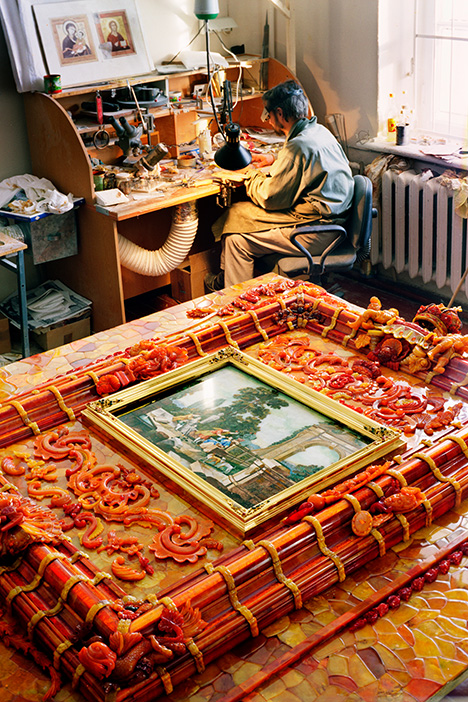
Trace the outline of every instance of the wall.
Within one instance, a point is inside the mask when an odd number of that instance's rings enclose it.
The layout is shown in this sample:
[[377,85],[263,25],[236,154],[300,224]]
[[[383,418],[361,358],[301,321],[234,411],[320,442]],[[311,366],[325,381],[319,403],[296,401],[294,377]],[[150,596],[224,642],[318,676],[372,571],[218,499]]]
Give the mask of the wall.
[[[2,69],[0,73],[0,93],[1,115],[0,148],[0,181],[12,176],[29,172],[30,166],[29,151],[27,141],[25,120],[22,97],[17,94],[4,35],[0,27],[0,65]],[[0,271],[0,301],[16,289],[16,276],[1,266]],[[28,279],[35,280],[35,272],[27,260],[27,267]]]
[[392,110],[389,101],[389,93],[393,94],[397,112],[403,103],[414,108],[413,81],[414,27],[415,15],[415,0],[379,0],[380,4],[379,17],[379,110],[381,131],[384,132],[386,127],[385,123]]
[[25,120],[22,98],[17,94],[4,36],[0,28],[0,64],[3,68],[0,72],[0,98],[2,107],[0,141],[1,146],[0,173],[0,181],[8,177],[26,172],[30,169],[29,151],[27,143]]
[[[297,75],[309,97],[320,122],[326,114],[338,112],[345,116],[347,133],[350,142],[355,144],[356,134],[376,134],[378,127],[377,111],[378,93],[378,1],[374,0],[296,0]],[[193,14],[194,0],[137,0],[151,56],[156,63],[172,58],[180,50],[185,48],[200,26]],[[228,47],[244,43],[247,53],[260,54],[265,18],[268,12],[270,28],[270,54],[284,62],[286,55],[286,30],[284,18],[268,0],[220,0],[220,16],[231,16],[237,21],[238,28],[221,35]],[[0,86],[2,106],[2,130],[0,134],[0,179],[28,171],[30,167],[21,95],[16,94],[3,34],[0,28],[0,64],[7,69],[0,72]],[[13,282],[6,271],[0,275],[0,299],[10,292]],[[204,50],[204,40],[201,35],[190,48]],[[213,35],[211,43],[212,49],[223,53],[217,39]]]
[[[347,133],[351,142],[360,131],[375,134],[378,128],[377,113],[378,69],[378,0],[295,0],[296,10],[296,74],[307,93],[320,122],[326,114],[338,112],[345,116]],[[230,0],[229,13],[243,29],[243,36],[250,51],[260,52],[262,31],[266,10],[273,6],[266,0],[259,0],[241,3]],[[284,16],[276,10],[273,27],[275,55],[281,62],[286,60],[286,31]]]

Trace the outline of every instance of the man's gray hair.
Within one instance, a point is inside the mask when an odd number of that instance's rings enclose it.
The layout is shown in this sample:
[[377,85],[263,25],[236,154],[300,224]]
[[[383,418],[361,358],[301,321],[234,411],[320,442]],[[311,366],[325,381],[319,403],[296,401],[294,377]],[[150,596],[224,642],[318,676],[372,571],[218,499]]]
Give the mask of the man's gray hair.
[[266,91],[262,97],[263,102],[267,111],[270,112],[281,106],[284,118],[297,120],[308,116],[309,106],[308,101],[300,85],[295,80],[288,80]]

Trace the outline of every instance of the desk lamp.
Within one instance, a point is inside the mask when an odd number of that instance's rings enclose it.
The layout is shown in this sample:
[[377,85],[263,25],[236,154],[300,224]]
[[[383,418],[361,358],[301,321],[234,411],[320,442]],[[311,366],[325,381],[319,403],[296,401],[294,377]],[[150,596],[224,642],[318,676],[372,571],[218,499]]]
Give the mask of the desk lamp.
[[228,170],[238,170],[243,168],[251,162],[251,153],[240,144],[240,129],[239,125],[232,123],[231,119],[224,129],[219,122],[214,101],[211,82],[209,36],[208,21],[217,17],[219,11],[218,0],[195,0],[195,14],[197,18],[205,22],[206,48],[207,57],[208,87],[211,102],[218,129],[224,138],[226,143],[215,154],[214,160],[217,165]]

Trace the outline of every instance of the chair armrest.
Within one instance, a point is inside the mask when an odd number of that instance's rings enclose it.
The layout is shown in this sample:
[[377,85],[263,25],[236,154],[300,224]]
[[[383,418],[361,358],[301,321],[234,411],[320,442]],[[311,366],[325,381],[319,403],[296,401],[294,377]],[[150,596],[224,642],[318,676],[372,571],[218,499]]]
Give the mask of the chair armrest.
[[290,238],[292,242],[297,236],[303,234],[326,232],[335,231],[346,234],[346,229],[342,225],[335,223],[329,223],[331,224],[313,225],[302,225],[295,228],[292,233]]
[[346,231],[340,233],[338,237],[323,251],[320,257],[319,261],[323,271],[325,259],[340,245],[346,241],[348,235]]
[[[347,239],[347,231],[340,225],[336,225],[306,226],[296,228],[292,234],[290,240],[307,259],[309,267],[308,274],[310,277],[314,268],[318,268],[319,275],[324,271],[324,262],[329,254],[330,254],[341,244]],[[314,232],[320,233],[330,231],[337,231],[337,236],[322,253],[318,263],[315,263],[312,256],[302,243],[296,240],[302,234],[306,234]]]

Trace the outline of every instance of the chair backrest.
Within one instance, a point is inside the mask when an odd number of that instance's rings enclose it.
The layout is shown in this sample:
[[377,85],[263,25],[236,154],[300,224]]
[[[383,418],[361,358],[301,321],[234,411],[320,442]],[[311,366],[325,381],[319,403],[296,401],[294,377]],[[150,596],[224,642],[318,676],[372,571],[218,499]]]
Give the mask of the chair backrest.
[[372,228],[372,184],[370,180],[367,176],[357,175],[354,178],[354,195],[350,214],[346,226],[348,238],[354,249],[358,251],[369,244]]

